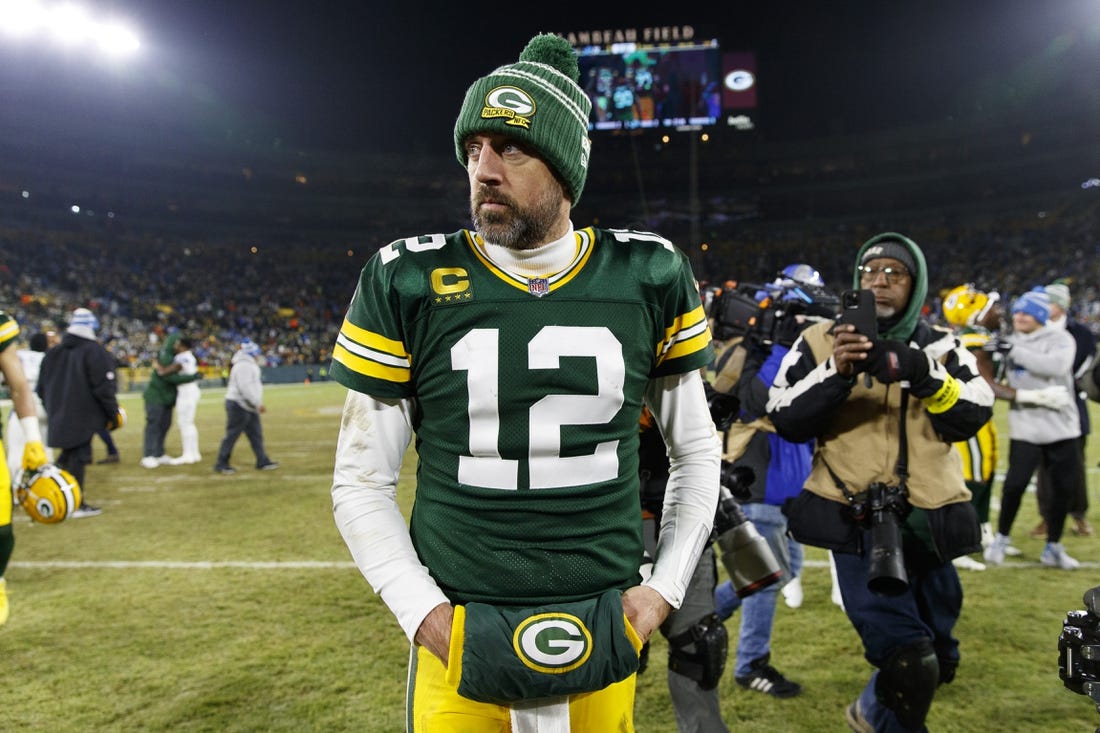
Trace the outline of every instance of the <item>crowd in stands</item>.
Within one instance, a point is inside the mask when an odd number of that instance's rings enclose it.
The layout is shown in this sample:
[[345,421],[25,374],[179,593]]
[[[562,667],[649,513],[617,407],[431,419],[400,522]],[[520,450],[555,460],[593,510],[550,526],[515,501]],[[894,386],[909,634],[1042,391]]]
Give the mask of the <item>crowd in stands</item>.
[[349,253],[347,249],[303,243],[252,244],[238,241],[192,241],[128,234],[120,235],[100,229],[45,230],[8,228],[0,231],[0,301],[27,334],[63,325],[66,315],[79,305],[94,310],[101,322],[100,338],[123,366],[150,366],[165,334],[175,328],[191,337],[200,366],[227,366],[240,340],[249,337],[261,345],[267,366],[326,363],[366,253]]
[[[76,307],[89,307],[100,317],[102,340],[123,366],[149,366],[165,334],[175,328],[191,337],[201,367],[227,366],[237,344],[246,336],[259,343],[267,366],[327,364],[349,298],[365,260],[388,239],[415,232],[387,231],[356,245],[294,236],[257,243],[235,234],[199,239],[176,233],[129,231],[120,226],[86,225],[44,226],[38,225],[0,228],[0,301],[27,334],[64,324],[64,316]],[[1071,286],[1075,316],[1100,334],[1100,196],[1096,201],[1045,214],[1024,210],[1013,216],[953,220],[946,214],[908,222],[853,220],[782,223],[752,222],[725,232],[703,253],[689,245],[689,231],[653,228],[690,252],[700,281],[718,284],[730,279],[764,283],[790,262],[812,263],[836,292],[847,287],[852,247],[881,231],[899,231],[917,241],[927,254],[930,277],[928,313],[938,315],[941,295],[957,285],[971,281],[1008,299],[1037,285],[1064,278]]]

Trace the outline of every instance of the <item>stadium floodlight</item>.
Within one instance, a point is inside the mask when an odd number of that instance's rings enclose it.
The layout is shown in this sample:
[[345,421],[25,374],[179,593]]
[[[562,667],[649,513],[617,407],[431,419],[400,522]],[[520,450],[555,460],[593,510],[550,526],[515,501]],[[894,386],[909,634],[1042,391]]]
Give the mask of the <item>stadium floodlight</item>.
[[93,17],[87,9],[69,2],[46,8],[35,0],[0,0],[0,32],[6,35],[19,38],[28,38],[41,35],[48,37],[66,49],[83,45],[90,46],[111,57],[125,56],[136,52],[141,45],[136,33],[120,22],[104,20]]
[[36,31],[44,22],[44,11],[36,2],[21,0],[0,0],[0,31],[12,36],[21,37],[29,35]]
[[106,23],[100,25],[97,35],[97,42],[99,47],[104,53],[114,56],[126,55],[136,52],[141,45],[137,37],[130,29],[116,23]]

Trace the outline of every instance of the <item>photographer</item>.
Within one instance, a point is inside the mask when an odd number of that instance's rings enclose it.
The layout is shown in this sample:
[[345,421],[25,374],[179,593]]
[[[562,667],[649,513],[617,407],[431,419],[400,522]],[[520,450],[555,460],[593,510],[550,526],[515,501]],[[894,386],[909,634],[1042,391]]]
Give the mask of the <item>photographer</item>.
[[[744,339],[748,353],[734,390],[741,406],[737,419],[729,426],[725,461],[751,469],[754,478],[739,497],[745,513],[766,540],[783,569],[782,591],[789,605],[796,608],[801,602],[802,545],[788,536],[787,521],[780,509],[786,499],[798,494],[809,471],[813,448],[812,443],[793,443],[778,436],[765,414],[769,388],[781,361],[801,331],[815,322],[835,317],[839,299],[825,289],[821,275],[807,264],[793,264],[784,269],[775,281],[756,294],[762,310]],[[741,615],[733,678],[740,687],[783,699],[800,695],[802,686],[784,676],[771,663],[771,639],[780,585],[769,586],[743,600],[736,596],[730,580],[716,588],[716,605],[720,617],[727,618],[740,606]],[[792,587],[797,595],[788,594]]]
[[927,291],[927,269],[921,248],[904,236],[884,232],[861,245],[856,258],[853,287],[872,291],[874,316],[862,334],[849,322],[863,320],[844,307],[837,323],[819,323],[803,331],[780,366],[769,395],[768,414],[779,434],[791,441],[816,440],[813,465],[802,492],[784,506],[792,535],[800,542],[833,550],[845,611],[861,638],[866,659],[876,668],[859,697],[845,710],[847,723],[855,732],[922,731],[937,686],[952,679],[959,660],[958,641],[951,635],[962,609],[963,591],[952,559],[980,548],[980,529],[953,442],[972,436],[992,416],[993,392],[978,372],[975,359],[949,330],[931,327],[919,319]]

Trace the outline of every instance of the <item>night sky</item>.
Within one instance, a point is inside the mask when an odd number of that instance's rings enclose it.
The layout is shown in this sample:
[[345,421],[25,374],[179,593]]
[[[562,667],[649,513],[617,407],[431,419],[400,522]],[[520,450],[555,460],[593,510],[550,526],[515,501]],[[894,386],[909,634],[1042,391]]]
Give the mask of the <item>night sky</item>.
[[295,147],[341,151],[448,151],[450,131],[465,89],[474,78],[514,59],[533,33],[691,24],[700,37],[717,37],[724,50],[757,52],[760,134],[770,140],[808,139],[836,132],[857,133],[949,118],[1006,96],[1025,106],[1038,85],[1065,87],[1067,93],[1094,86],[1100,66],[1100,3],[1095,0],[833,0],[829,2],[669,3],[666,11],[608,12],[598,3],[460,3],[296,2],[223,0],[103,0],[93,7],[114,10],[135,20],[143,40],[142,55],[127,69],[112,69],[73,55],[63,57],[0,40],[0,123],[32,121],[37,113],[80,121],[84,109],[125,109],[116,119],[138,124],[148,115],[203,116],[258,130]]

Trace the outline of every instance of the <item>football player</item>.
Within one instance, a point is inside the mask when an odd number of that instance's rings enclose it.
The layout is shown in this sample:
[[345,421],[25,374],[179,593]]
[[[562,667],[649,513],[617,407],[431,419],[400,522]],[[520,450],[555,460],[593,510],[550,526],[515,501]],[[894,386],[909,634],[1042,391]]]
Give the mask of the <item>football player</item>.
[[[22,465],[23,471],[34,470],[48,462],[38,422],[37,407],[33,393],[30,389],[15,348],[20,331],[17,320],[0,310],[0,369],[7,387],[25,439]],[[12,480],[6,458],[0,462],[0,497],[7,495],[8,499],[0,499],[0,625],[4,625],[9,617],[9,607],[6,590],[5,571],[14,549],[14,535],[12,527]],[[0,451],[4,442],[0,439]]]
[[[985,349],[1002,325],[1002,310],[997,291],[986,292],[969,283],[953,288],[943,299],[942,308],[945,318],[954,328],[962,343],[976,358],[979,371],[994,391],[994,395],[1003,399],[1010,399],[997,377],[996,371],[1003,368],[1003,362],[994,360],[994,354]],[[990,515],[990,502],[995,471],[998,461],[998,440],[994,422],[991,418],[972,438],[955,444],[963,460],[964,476],[981,523],[983,547],[988,547],[993,537]],[[985,570],[985,565],[964,554],[954,560],[957,567],[973,570]],[[1019,550],[1013,546],[1007,554],[1020,554]]]
[[[455,154],[468,173],[473,229],[401,239],[381,248],[364,267],[334,350],[332,377],[349,388],[337,449],[332,495],[336,522],[362,574],[390,608],[413,645],[407,700],[410,731],[632,730],[635,680],[641,646],[681,601],[713,523],[719,488],[720,441],[708,410],[701,371],[712,359],[711,336],[687,256],[654,233],[573,227],[569,214],[584,187],[589,157],[589,99],[578,85],[577,57],[566,40],[548,33],[532,39],[516,63],[499,67],[469,87],[454,129]],[[647,405],[669,447],[670,475],[652,574],[642,583],[642,519],[638,507],[638,425]],[[402,460],[415,433],[419,463],[411,526],[406,525],[396,494]]]

